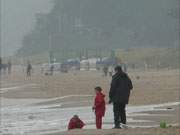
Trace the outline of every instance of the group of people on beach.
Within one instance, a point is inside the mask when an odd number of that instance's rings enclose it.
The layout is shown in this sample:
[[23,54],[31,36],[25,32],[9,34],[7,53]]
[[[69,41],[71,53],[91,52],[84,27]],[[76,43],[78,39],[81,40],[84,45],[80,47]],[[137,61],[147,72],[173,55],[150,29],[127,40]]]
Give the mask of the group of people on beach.
[[[4,63],[1,57],[0,58],[0,75],[3,70],[3,74],[6,74],[6,70],[9,76],[10,75],[12,71],[12,65],[13,67],[12,62],[10,58],[7,62],[8,63]],[[30,77],[32,73],[32,65],[28,59],[26,69],[26,73],[27,77]]]
[[[111,85],[109,93],[109,104],[113,103],[114,122],[114,128],[117,129],[121,128],[121,125],[125,125],[126,123],[126,105],[128,104],[129,100],[130,92],[133,88],[132,82],[127,73],[123,72],[121,66],[117,66],[114,70],[115,70],[115,74],[112,77]],[[94,100],[94,104],[92,108],[93,112],[94,111],[96,118],[96,127],[97,129],[101,129],[102,127],[102,119],[105,115],[106,108],[105,95],[102,91],[102,89],[99,85],[98,87],[95,87],[95,91],[96,95]],[[74,115],[73,118],[70,119],[68,126],[68,130],[75,129],[80,129],[84,127],[85,125],[85,124],[80,118],[78,115]]]
[[5,73],[6,75],[6,70],[8,74],[11,74],[12,64],[10,58],[7,63],[3,63],[2,60],[1,56],[0,59],[0,75],[3,70],[4,75]]

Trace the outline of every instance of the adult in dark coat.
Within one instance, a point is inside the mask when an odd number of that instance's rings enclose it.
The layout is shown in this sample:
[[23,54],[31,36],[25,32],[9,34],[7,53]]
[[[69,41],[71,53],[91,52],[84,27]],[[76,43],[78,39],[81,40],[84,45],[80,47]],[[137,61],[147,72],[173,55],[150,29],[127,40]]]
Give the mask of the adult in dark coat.
[[32,64],[31,66],[30,62],[28,62],[27,69],[26,73],[27,71],[27,76],[31,76]]
[[120,66],[116,66],[118,67],[115,67],[115,75],[113,75],[110,89],[109,94],[109,103],[113,103],[114,121],[115,127],[113,128],[120,128],[120,123],[126,124],[126,114],[125,107],[126,109],[126,104],[128,104],[130,93],[133,87],[131,80],[126,73],[123,72],[121,67]]

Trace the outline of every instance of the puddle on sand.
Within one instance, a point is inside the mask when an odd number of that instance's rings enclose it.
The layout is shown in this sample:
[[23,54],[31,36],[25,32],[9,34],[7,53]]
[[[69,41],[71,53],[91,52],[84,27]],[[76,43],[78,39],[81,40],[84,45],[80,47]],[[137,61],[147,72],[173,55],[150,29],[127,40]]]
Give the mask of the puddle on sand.
[[[78,114],[81,118],[87,124],[86,128],[93,128],[95,127],[94,122],[95,117],[93,111],[92,113],[91,107],[85,107],[63,108],[52,108],[61,104],[52,104],[50,105],[46,105],[40,106],[42,105],[36,106],[32,105],[32,106],[27,105],[5,106],[1,108],[1,122],[0,129],[2,134],[11,134],[15,135],[28,134],[39,134],[43,133],[43,134],[49,131],[63,131],[67,129],[67,125],[69,120],[74,114]],[[133,116],[140,115],[140,113],[144,114],[144,112],[151,111],[157,111],[161,110],[160,107],[175,106],[176,106],[180,105],[180,102],[172,102],[174,103],[157,104],[153,105],[135,106],[128,106],[127,109],[127,117],[129,118],[126,120],[132,124],[128,126],[136,126],[137,123],[144,123],[145,121],[147,124],[147,126],[152,126],[153,128],[153,121],[149,121],[139,120],[130,119],[129,116]],[[104,121],[104,128],[111,128],[113,125],[113,116],[112,107],[111,105],[107,105],[106,115]],[[140,127],[142,126],[139,124],[139,128]]]

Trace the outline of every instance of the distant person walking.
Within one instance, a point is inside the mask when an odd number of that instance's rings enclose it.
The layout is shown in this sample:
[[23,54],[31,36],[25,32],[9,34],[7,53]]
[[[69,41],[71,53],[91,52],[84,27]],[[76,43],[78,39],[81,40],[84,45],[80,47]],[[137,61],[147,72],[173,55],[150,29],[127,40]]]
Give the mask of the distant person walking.
[[54,70],[54,66],[53,63],[50,67],[50,75],[53,75]]
[[104,117],[105,113],[105,98],[104,100],[105,96],[102,92],[102,88],[100,87],[96,87],[95,90],[96,96],[94,102],[94,106],[91,108],[95,111],[96,119],[96,127],[97,129],[101,129],[102,127],[102,117]]
[[103,71],[105,76],[107,76],[108,70],[108,66],[104,66]]
[[119,123],[126,124],[126,112],[125,107],[126,109],[126,104],[128,104],[130,93],[133,87],[131,80],[125,72],[123,72],[121,67],[120,66],[116,66],[118,67],[115,67],[115,75],[113,75],[110,89],[109,94],[109,103],[113,103],[114,121],[115,128],[121,128]]
[[28,62],[27,69],[27,76],[31,76],[32,66],[30,63],[31,62]]
[[9,60],[7,65],[8,69],[8,74],[11,74],[12,66],[11,60]]

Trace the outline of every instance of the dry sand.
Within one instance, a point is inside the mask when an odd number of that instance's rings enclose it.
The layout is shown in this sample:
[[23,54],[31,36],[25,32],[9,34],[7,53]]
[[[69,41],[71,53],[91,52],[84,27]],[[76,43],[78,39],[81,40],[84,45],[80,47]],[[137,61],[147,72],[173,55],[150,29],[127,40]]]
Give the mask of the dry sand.
[[[92,89],[96,86],[100,86],[104,89],[104,93],[108,96],[109,89],[111,78],[109,77],[103,77],[101,72],[91,71],[84,71],[80,72],[79,71],[75,72],[71,72],[66,74],[58,73],[53,76],[45,76],[41,74],[36,73],[35,72],[31,78],[26,78],[23,74],[15,73],[10,76],[2,78],[1,83],[1,88],[13,86],[12,85],[13,83],[16,87],[16,84],[21,85],[27,85],[26,87],[22,87],[18,89],[9,90],[2,93],[0,97],[11,98],[47,98],[60,97],[68,95],[94,95],[94,90]],[[169,70],[171,71],[163,70],[165,71],[143,72],[130,72],[129,75],[131,77],[134,87],[134,88],[131,94],[130,100],[130,104],[134,105],[151,104],[163,103],[166,102],[179,101],[180,95],[180,90],[179,77],[180,75],[179,70]],[[75,98],[74,101],[82,100],[87,102],[81,103],[81,105],[91,105],[93,97],[86,97],[85,99]],[[69,99],[74,100],[70,97],[63,100],[69,101]],[[78,106],[76,103],[74,106]],[[136,77],[139,76],[139,79]],[[10,86],[7,84],[11,84]],[[108,97],[107,100],[108,102]]]

